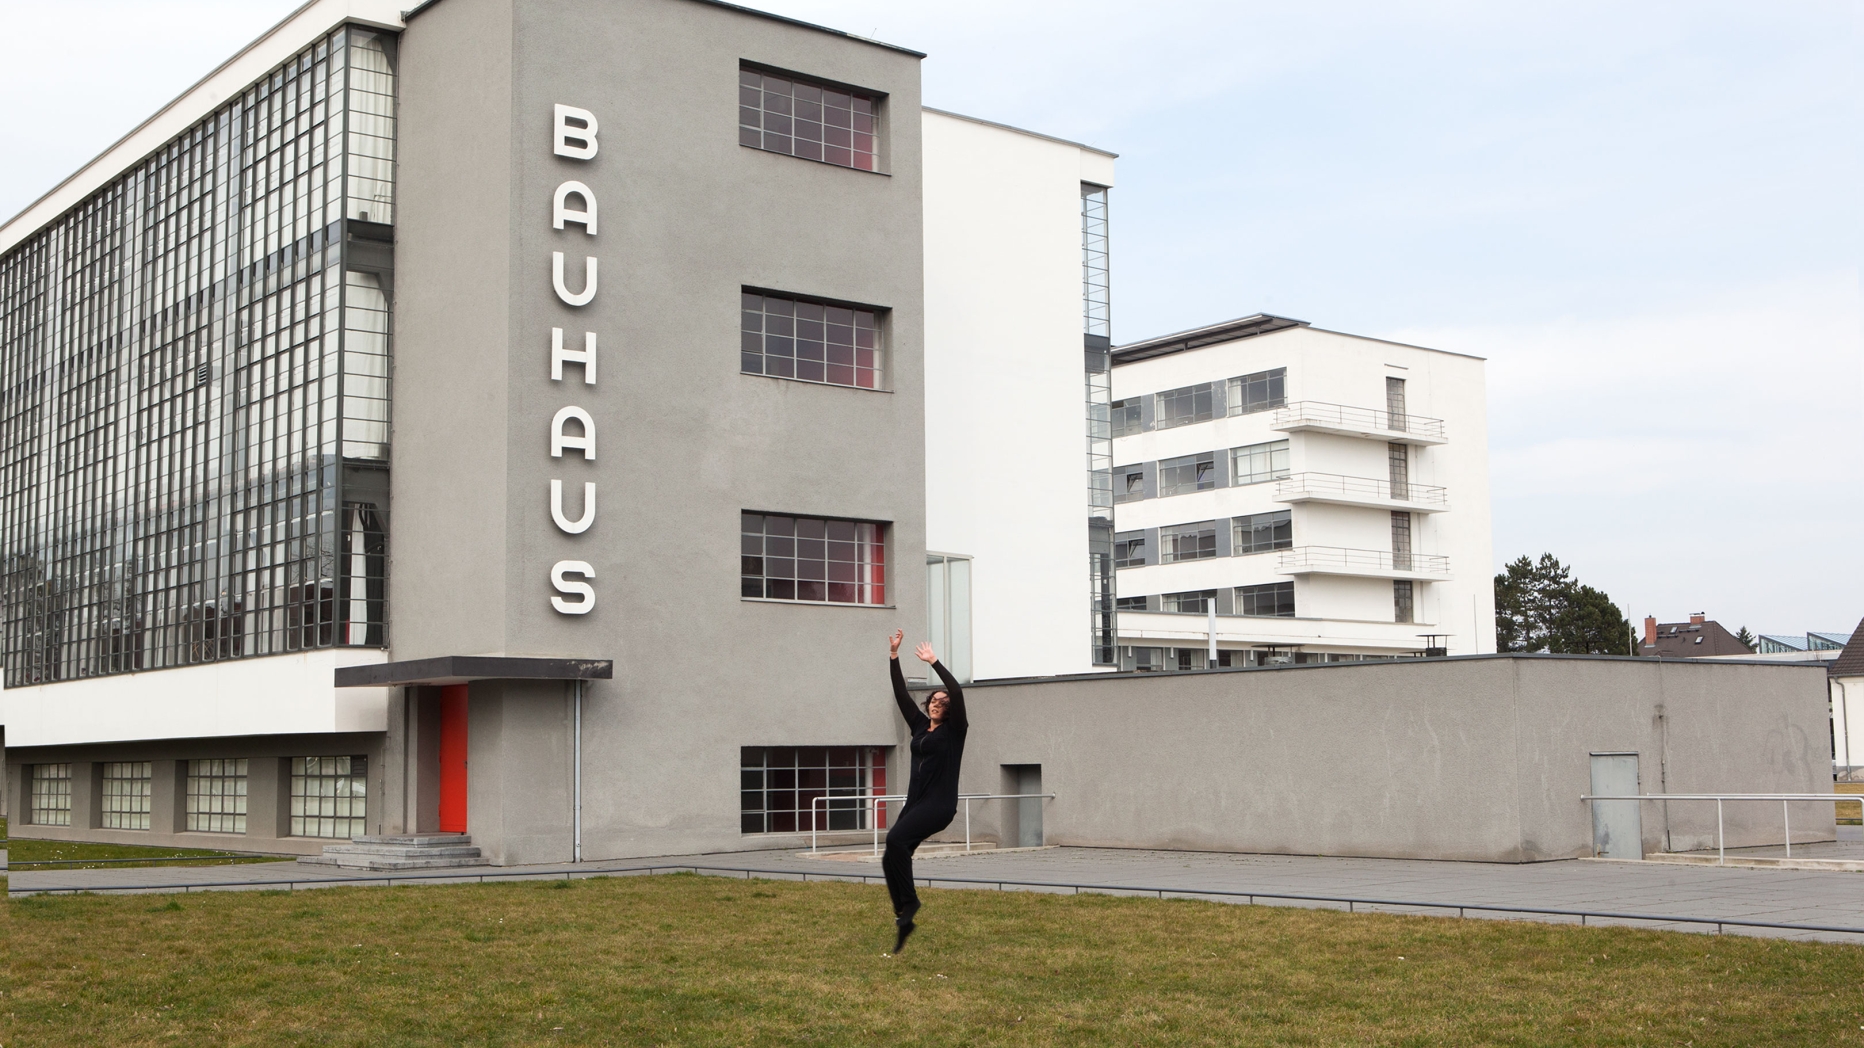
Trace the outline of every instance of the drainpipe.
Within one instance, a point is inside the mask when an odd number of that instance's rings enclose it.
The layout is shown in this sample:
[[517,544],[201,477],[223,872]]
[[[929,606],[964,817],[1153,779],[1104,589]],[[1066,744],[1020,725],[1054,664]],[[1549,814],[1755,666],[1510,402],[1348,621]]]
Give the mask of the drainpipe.
[[[1664,702],[1657,705],[1657,718],[1660,735],[1659,765],[1660,775],[1660,793],[1668,794],[1667,779],[1667,712]],[[1662,810],[1665,842],[1664,849],[1667,853],[1673,851],[1667,799],[1662,804]]]
[[585,684],[581,679],[572,682],[573,693],[574,725],[573,840],[573,863],[582,862],[582,722],[584,691]]

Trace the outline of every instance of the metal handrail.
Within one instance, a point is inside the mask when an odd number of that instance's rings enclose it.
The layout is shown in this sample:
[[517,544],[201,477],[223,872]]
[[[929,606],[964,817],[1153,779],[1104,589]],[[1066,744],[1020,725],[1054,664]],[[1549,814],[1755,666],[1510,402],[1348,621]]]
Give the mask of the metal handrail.
[[1277,569],[1285,573],[1292,569],[1354,568],[1377,571],[1404,571],[1425,574],[1448,575],[1450,570],[1449,557],[1440,555],[1304,545],[1282,551]]
[[[1257,898],[1302,902],[1345,903],[1351,913],[1357,905],[1457,910],[1460,919],[1466,911],[1578,917],[1583,925],[1588,917],[1680,924],[1715,925],[1719,934],[1727,926],[1864,935],[1864,927],[1804,924],[1752,920],[1516,906],[1213,889],[1015,880],[1000,878],[944,877],[914,878],[929,888],[936,883],[1005,887],[1068,889],[1093,892],[1124,892],[1179,896],[1246,899],[1252,906]],[[568,881],[629,874],[695,873],[759,875],[808,881],[812,874],[820,880],[868,883],[881,875],[842,871],[819,871],[678,863],[543,872],[469,873],[463,870],[284,880],[175,883],[10,890],[8,896],[90,894],[109,892],[137,892],[279,886],[294,892],[299,886],[326,887],[430,881],[449,882],[561,879]]]
[[1445,487],[1410,483],[1404,484],[1402,494],[1386,480],[1316,472],[1302,472],[1289,475],[1278,482],[1276,496],[1277,501],[1286,501],[1295,496],[1308,494],[1319,495],[1358,496],[1428,505],[1447,505],[1447,496]]
[[1296,401],[1277,409],[1270,428],[1279,429],[1308,423],[1347,429],[1410,433],[1436,440],[1444,440],[1444,420],[1402,413],[1396,414],[1382,410],[1317,401]]
[[[817,797],[811,801],[811,854],[818,854],[817,831],[820,822],[815,818],[814,805],[829,800],[864,800],[873,802],[867,806],[875,810],[875,816],[869,819],[873,832],[873,854],[880,855],[878,827],[878,807],[881,803],[906,800],[904,794],[866,797]],[[974,800],[1031,799],[1037,798],[1054,799],[1055,793],[1038,794],[978,794],[960,795],[959,799],[964,802],[965,828],[965,850],[969,853],[972,849],[970,823],[970,802]]]
[[1725,865],[1725,844],[1723,824],[1723,801],[1779,801],[1782,806],[1786,857],[1791,858],[1789,803],[1798,802],[1853,802],[1864,803],[1864,795],[1850,794],[1826,794],[1754,793],[1750,794],[1667,794],[1645,795],[1581,795],[1580,799],[1585,802],[1608,801],[1716,801],[1717,807],[1718,865]]

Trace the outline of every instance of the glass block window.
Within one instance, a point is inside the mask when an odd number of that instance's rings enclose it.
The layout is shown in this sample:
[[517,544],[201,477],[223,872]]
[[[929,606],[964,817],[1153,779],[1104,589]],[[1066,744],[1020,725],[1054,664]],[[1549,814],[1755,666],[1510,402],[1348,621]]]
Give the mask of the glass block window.
[[1232,548],[1233,555],[1239,556],[1289,548],[1293,546],[1292,537],[1291,511],[1282,510],[1233,518],[1234,530]]
[[101,810],[102,827],[107,829],[150,830],[152,787],[152,762],[108,762],[102,766],[102,787]]
[[741,68],[740,79],[740,145],[867,171],[877,171],[877,97],[800,79]]
[[1286,439],[1236,448],[1232,450],[1234,484],[1239,486],[1286,478],[1290,473],[1289,454],[1289,443]]
[[1213,520],[1159,528],[1159,563],[1163,564],[1211,558],[1215,558],[1217,551],[1217,522]]
[[1145,541],[1145,532],[1141,531],[1119,532],[1114,537],[1114,567],[1120,568],[1144,566],[1146,562]]
[[[7,541],[3,579],[5,684],[10,687],[348,644],[383,645],[383,555],[352,556],[356,543],[379,548],[386,489],[389,305],[377,275],[392,258],[395,36],[347,25],[312,42],[0,257],[0,369],[6,393],[0,412],[0,533]],[[375,525],[353,526],[352,512],[365,505]]]
[[1164,497],[1211,489],[1216,486],[1215,453],[1206,453],[1158,461],[1158,495]]
[[36,764],[30,766],[30,782],[28,804],[28,822],[34,825],[71,826],[72,765],[68,763],[57,764]]
[[885,554],[882,523],[763,514],[744,512],[741,519],[741,596],[751,598],[847,604],[885,604]]
[[1285,367],[1228,379],[1227,415],[1233,416],[1257,412],[1285,406]]
[[1154,427],[1161,430],[1210,420],[1214,416],[1213,412],[1221,409],[1221,401],[1215,399],[1215,387],[1209,382],[1162,392],[1156,395]]
[[346,839],[366,833],[366,759],[362,757],[310,757],[291,759],[290,836]]
[[1136,464],[1128,466],[1115,467],[1113,471],[1114,499],[1115,504],[1144,500],[1144,470],[1143,465]]
[[1142,407],[1140,398],[1128,398],[1123,400],[1113,402],[1111,406],[1111,437],[1118,438],[1142,432]]
[[1256,617],[1295,617],[1294,586],[1293,581],[1268,584],[1238,587],[1235,596],[1235,604],[1238,614]]
[[863,799],[887,794],[886,747],[777,747],[747,746],[741,748],[741,832],[748,834],[870,829],[872,814],[878,814],[879,828],[885,828],[886,808]]
[[246,832],[248,788],[247,759],[190,760],[187,766],[186,801],[186,829],[197,832],[242,833]]
[[746,373],[870,389],[883,389],[879,315],[875,310],[832,305],[821,302],[749,292],[742,293],[741,324],[741,370]]
[[1161,611],[1168,612],[1205,614],[1216,595],[1215,589],[1162,594],[1159,599]]

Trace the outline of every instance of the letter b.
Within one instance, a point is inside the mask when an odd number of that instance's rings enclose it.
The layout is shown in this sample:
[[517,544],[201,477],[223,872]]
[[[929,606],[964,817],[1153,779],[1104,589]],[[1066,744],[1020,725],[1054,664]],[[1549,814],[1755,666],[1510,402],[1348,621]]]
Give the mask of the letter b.
[[589,160],[596,156],[598,149],[597,137],[598,125],[595,116],[588,110],[556,103],[554,107],[554,124],[553,147],[556,155],[579,160]]

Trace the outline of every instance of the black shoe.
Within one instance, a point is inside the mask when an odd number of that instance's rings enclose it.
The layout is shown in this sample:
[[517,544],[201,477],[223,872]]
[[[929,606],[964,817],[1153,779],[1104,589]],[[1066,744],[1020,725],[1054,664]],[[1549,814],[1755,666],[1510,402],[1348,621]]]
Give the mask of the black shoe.
[[898,925],[896,942],[893,951],[896,955],[901,952],[908,938],[917,927],[911,922],[903,922]]

